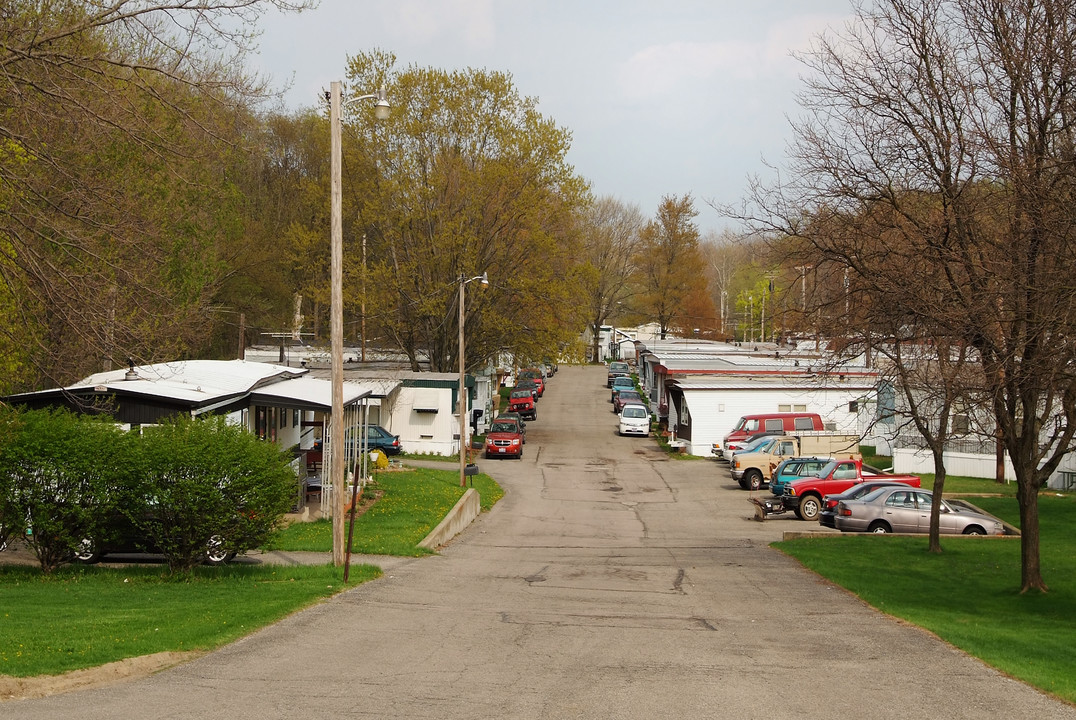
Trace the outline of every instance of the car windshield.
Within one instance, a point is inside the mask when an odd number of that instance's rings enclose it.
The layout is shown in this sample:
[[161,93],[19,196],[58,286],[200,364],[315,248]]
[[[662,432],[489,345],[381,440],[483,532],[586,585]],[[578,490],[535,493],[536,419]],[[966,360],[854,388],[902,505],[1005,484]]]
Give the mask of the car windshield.
[[647,416],[648,412],[643,406],[631,406],[629,405],[624,408],[622,415],[628,418],[643,418]]
[[630,369],[626,362],[612,362],[609,367],[609,371],[613,371],[626,372]]
[[533,396],[529,390],[524,389],[511,392],[511,398],[515,399],[524,398],[530,399]]
[[492,426],[490,432],[497,433],[512,433],[517,432],[518,427],[515,422],[503,422],[495,421]]
[[830,476],[833,472],[837,465],[837,461],[831,461],[819,470],[817,474],[819,478],[820,477],[824,478]]

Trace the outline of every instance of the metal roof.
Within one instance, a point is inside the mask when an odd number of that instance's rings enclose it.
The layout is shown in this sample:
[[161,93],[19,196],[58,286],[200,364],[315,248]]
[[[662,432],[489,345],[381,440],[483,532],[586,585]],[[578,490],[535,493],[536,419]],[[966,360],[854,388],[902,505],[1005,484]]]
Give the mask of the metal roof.
[[833,388],[870,390],[875,387],[877,377],[857,375],[846,376],[820,374],[809,376],[700,376],[670,378],[668,383],[686,391],[742,390],[811,389]]
[[[331,381],[310,377],[299,377],[270,384],[250,392],[250,399],[260,404],[331,412],[332,404],[332,385]],[[343,405],[346,407],[374,394],[377,385],[373,383],[344,382],[343,387]]]
[[196,405],[202,405],[220,399],[244,394],[264,384],[303,376],[307,370],[242,360],[188,360],[133,367],[94,374],[65,389],[70,392],[89,389],[99,392],[117,391],[129,395],[142,395],[180,401]]

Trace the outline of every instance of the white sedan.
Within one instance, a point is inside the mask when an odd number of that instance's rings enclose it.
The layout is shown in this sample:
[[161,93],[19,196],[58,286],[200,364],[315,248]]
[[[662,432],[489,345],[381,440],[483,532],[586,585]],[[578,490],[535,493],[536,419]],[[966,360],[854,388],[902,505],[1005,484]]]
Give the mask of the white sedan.
[[627,404],[623,409],[619,415],[619,435],[635,435],[648,436],[650,429],[650,414],[648,409],[644,406],[640,404]]

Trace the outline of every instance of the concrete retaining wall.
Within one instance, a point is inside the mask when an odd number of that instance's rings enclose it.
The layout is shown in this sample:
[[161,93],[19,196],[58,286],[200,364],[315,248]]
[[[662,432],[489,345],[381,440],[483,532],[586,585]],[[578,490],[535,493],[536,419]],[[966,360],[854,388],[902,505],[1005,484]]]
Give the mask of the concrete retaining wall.
[[454,537],[465,529],[481,512],[479,493],[470,487],[441,522],[418,545],[428,549],[434,549],[447,543]]

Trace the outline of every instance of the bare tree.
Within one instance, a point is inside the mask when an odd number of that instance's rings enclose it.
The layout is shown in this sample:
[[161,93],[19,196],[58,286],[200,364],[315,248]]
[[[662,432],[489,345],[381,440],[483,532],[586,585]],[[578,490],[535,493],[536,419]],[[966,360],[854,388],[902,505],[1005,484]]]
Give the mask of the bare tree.
[[637,287],[634,281],[636,270],[634,263],[644,219],[638,207],[625,204],[611,197],[598,198],[583,219],[584,268],[582,274],[587,302],[587,317],[593,336],[592,357],[596,362],[599,356],[600,329],[609,319],[625,310],[637,293]]
[[1076,105],[1076,15],[1069,0],[885,0],[869,7],[857,3],[855,21],[841,34],[821,38],[805,60],[811,72],[801,99],[808,115],[795,125],[791,181],[773,188],[755,187],[757,226],[806,240],[819,254],[849,268],[870,295],[870,302],[916,327],[935,344],[935,358],[966,353],[979,377],[969,384],[990,409],[1016,473],[1022,530],[1022,590],[1047,590],[1040,570],[1037,493],[1068,452],[1076,429],[1076,346],[1071,342],[1076,314],[1076,289],[1069,280],[1076,270],[1073,248],[1073,109]]

